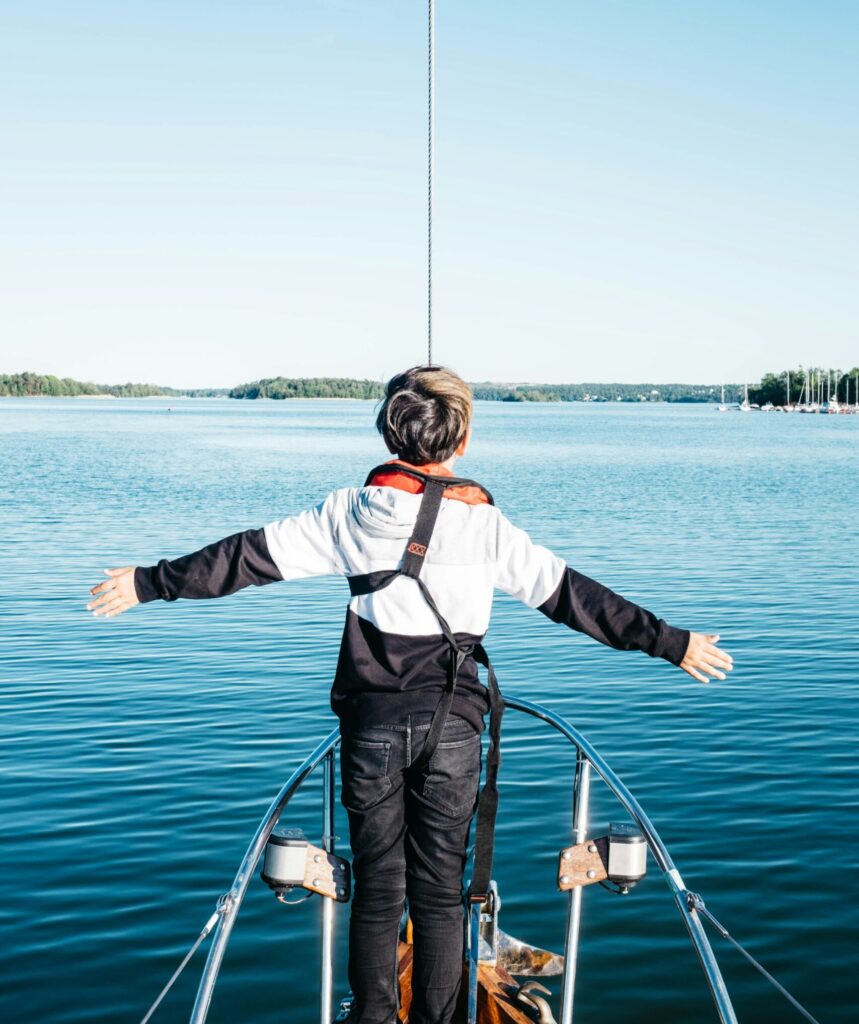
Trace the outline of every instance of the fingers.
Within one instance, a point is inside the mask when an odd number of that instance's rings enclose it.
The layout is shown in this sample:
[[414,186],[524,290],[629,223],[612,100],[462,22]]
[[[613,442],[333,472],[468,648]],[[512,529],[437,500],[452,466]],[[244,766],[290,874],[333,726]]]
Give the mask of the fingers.
[[719,676],[723,679],[726,677],[705,663],[699,660],[693,660],[683,667],[695,678],[702,682],[710,682],[710,676]]
[[[686,658],[680,666],[686,671],[695,678],[702,682],[709,682],[709,679],[704,676],[711,677],[724,681],[727,675],[719,669],[714,663],[702,657]],[[730,667],[726,670],[730,671]]]
[[731,656],[717,648],[711,647],[706,647],[700,657],[709,663],[729,671],[733,668],[733,660]]
[[108,568],[103,570],[104,574],[111,578],[90,589],[90,593],[94,594],[100,592],[111,589],[117,585],[117,578],[123,576],[128,572],[132,571],[133,567],[125,567],[112,569]]
[[711,656],[704,651],[686,658],[689,667],[693,668],[697,671],[724,681],[726,677],[725,673],[720,670],[720,665],[730,672],[732,664],[723,664],[724,659]]
[[110,611],[104,613],[103,617],[108,618],[112,618],[117,616],[132,607],[126,603],[124,603],[116,608]]
[[107,580],[91,588],[89,592],[94,595],[100,593],[106,592],[115,589],[117,586],[117,582],[112,579],[111,580]]
[[721,679],[726,677],[718,670],[722,669],[726,672],[731,672],[734,666],[733,658],[729,655],[720,650],[712,651],[708,650],[704,650],[693,660],[701,667],[709,672],[711,671]]
[[98,599],[92,601],[86,606],[88,610],[92,610],[109,602],[118,599],[119,595],[112,592],[102,594]]
[[[721,670],[723,673],[731,672],[733,667],[732,663],[726,663],[723,661],[707,658],[702,660],[702,664],[707,668],[712,668],[714,672],[718,672]],[[724,674],[722,676],[724,679]]]
[[130,602],[122,596],[114,597],[107,595],[97,602],[92,603],[95,605],[93,612],[94,617],[105,617],[109,618],[119,614],[131,607]]

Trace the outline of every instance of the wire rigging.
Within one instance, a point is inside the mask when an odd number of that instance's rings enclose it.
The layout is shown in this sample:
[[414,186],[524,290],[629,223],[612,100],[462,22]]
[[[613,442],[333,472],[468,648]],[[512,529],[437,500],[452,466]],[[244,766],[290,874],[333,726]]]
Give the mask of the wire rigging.
[[230,895],[226,894],[219,898],[216,908],[204,926],[197,938],[188,951],[139,1024],[147,1024],[163,1000],[185,968],[201,944],[209,934],[229,905]]
[[755,969],[811,1024],[819,1024],[816,1018],[798,1002],[796,998],[767,971],[728,931],[710,912],[706,907],[703,899],[699,894],[687,891],[686,896],[687,905],[698,912],[725,939],[732,944]]

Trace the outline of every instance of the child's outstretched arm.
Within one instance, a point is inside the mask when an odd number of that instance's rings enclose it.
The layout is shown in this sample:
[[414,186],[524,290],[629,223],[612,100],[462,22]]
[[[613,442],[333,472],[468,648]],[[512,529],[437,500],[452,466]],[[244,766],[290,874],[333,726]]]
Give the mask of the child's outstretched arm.
[[113,617],[138,604],[160,599],[170,601],[180,598],[201,599],[226,596],[248,586],[260,586],[283,579],[269,553],[264,530],[258,529],[232,535],[191,554],[172,560],[163,559],[151,567],[128,567],[105,570],[108,580],[92,588],[90,594],[99,596],[86,606],[97,616]]
[[673,626],[594,580],[572,569],[546,548],[534,544],[525,532],[516,528],[501,516],[499,524],[496,585],[552,619],[616,649],[643,651],[653,657],[660,657],[681,668],[696,679],[706,683],[711,677],[723,680],[734,665],[731,656],[717,646],[719,635],[698,633]]
[[172,560],[162,559],[156,566],[106,569],[107,580],[91,588],[90,593],[94,598],[86,607],[97,616],[114,617],[138,604],[157,600],[202,599],[226,596],[249,586],[260,586],[279,581],[340,572],[333,535],[330,499],[314,509],[269,525],[262,529],[249,530],[232,535],[191,554]]
[[723,680],[734,665],[731,656],[717,647],[719,635],[699,633],[673,626],[594,580],[565,566],[559,585],[546,601],[539,605],[539,610],[552,619],[614,648],[622,650],[641,650],[653,657],[660,657],[679,667],[701,682],[709,682],[709,676]]

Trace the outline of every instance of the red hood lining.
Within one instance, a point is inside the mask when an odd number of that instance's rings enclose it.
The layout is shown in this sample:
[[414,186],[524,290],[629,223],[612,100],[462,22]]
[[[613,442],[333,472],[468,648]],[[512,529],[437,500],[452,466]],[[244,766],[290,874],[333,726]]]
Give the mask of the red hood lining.
[[[411,493],[422,494],[426,486],[422,480],[402,472],[397,472],[396,467],[400,465],[431,476],[450,477],[454,475],[448,468],[441,464],[430,464],[418,466],[411,465],[403,460],[395,459],[384,464],[392,467],[390,472],[379,471],[372,478],[369,485],[393,487]],[[462,485],[447,488],[444,493],[444,497],[465,502],[470,505],[489,504],[489,499],[481,488],[471,485]]]

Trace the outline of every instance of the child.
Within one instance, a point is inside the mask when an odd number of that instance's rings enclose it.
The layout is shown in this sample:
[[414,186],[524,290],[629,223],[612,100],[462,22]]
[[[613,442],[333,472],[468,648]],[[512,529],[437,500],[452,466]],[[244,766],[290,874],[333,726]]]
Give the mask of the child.
[[[470,438],[472,395],[465,381],[442,367],[415,367],[390,380],[376,423],[394,460],[374,470],[364,487],[338,489],[314,510],[226,538],[190,555],[148,568],[107,569],[108,580],[91,589],[93,614],[113,617],[143,601],[222,597],[247,586],[324,574],[346,575],[352,592],[330,701],[341,723],[342,800],[349,818],[355,887],[350,920],[349,980],[355,997],[353,1024],[394,1024],[398,1005],[396,966],[398,930],[406,898],[414,930],[412,1024],[449,1024],[456,1004],[462,968],[462,885],[469,832],[477,798],[487,691],[478,679],[475,658],[482,659],[481,640],[487,628],[495,586],[555,620],[620,650],[640,650],[673,663],[703,683],[732,669],[732,658],[716,646],[718,638],[677,629],[569,567],[506,520],[479,484],[451,482],[445,491],[437,480],[451,477],[456,458],[465,454]],[[448,705],[434,717],[444,693]]]

